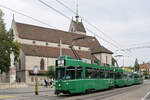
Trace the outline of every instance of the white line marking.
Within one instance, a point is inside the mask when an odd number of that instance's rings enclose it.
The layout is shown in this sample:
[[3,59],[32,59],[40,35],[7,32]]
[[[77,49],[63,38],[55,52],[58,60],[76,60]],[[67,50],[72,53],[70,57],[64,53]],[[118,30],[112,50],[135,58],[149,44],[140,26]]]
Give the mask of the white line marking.
[[150,90],[149,92],[140,100],[145,100],[147,96],[148,97],[150,94]]

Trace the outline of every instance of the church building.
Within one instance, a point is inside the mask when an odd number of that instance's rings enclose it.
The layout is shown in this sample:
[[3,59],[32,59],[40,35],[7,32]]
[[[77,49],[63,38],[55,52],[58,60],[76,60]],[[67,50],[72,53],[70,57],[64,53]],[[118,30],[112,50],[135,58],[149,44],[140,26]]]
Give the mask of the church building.
[[76,20],[71,20],[69,31],[64,31],[56,29],[49,28],[32,25],[16,22],[13,18],[12,24],[12,28],[14,33],[15,41],[18,41],[21,45],[19,61],[18,65],[16,67],[16,81],[19,82],[24,82],[30,84],[34,83],[35,79],[34,68],[34,66],[38,66],[39,70],[38,77],[38,81],[42,83],[44,79],[48,79],[45,75],[46,70],[47,72],[48,66],[55,66],[55,61],[60,55],[60,39],[62,42],[61,46],[62,50],[62,55],[65,55],[72,56],[74,59],[75,57],[70,48],[68,47],[72,44],[72,40],[78,38],[85,36],[87,37],[82,40],[77,41],[74,45],[74,47],[80,57],[84,59],[90,59],[94,56],[100,63],[102,65],[111,65],[112,54],[114,54],[112,52],[100,44],[96,37],[86,35],[86,30],[83,24],[82,19],[80,22],[78,16],[76,16]]

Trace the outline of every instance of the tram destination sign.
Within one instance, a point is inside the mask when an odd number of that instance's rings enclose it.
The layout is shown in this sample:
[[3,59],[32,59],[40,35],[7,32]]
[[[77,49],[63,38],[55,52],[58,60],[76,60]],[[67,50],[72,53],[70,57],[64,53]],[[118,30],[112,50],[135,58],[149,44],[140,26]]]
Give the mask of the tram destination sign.
[[65,66],[65,60],[57,60],[56,63],[57,66]]

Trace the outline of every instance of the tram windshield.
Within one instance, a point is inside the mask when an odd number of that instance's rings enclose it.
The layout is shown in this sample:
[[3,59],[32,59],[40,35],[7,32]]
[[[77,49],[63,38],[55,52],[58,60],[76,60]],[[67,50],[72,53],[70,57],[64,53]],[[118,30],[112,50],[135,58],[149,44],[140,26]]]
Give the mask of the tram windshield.
[[59,80],[64,78],[65,74],[65,68],[56,68],[56,80]]
[[60,80],[61,79],[66,80],[64,79],[68,80],[75,79],[75,67],[68,67],[64,68],[56,68],[56,80]]
[[75,67],[68,67],[67,66],[66,71],[65,79],[69,80],[70,79],[75,79]]

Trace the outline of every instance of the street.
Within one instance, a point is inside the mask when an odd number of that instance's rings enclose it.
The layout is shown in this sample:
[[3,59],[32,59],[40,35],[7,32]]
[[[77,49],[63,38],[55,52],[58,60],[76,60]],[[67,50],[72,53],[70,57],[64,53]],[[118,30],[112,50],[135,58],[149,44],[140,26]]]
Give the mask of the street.
[[150,100],[150,94],[149,96],[150,88],[150,80],[145,80],[143,84],[130,86],[129,87],[117,88],[111,90],[107,90],[99,91],[89,94],[82,94],[68,95],[64,95],[62,94],[58,96],[54,95],[54,88],[46,87],[48,88],[40,86],[39,89],[39,95],[34,95],[34,86],[32,86],[28,88],[10,89],[1,89],[0,92],[0,100]]

